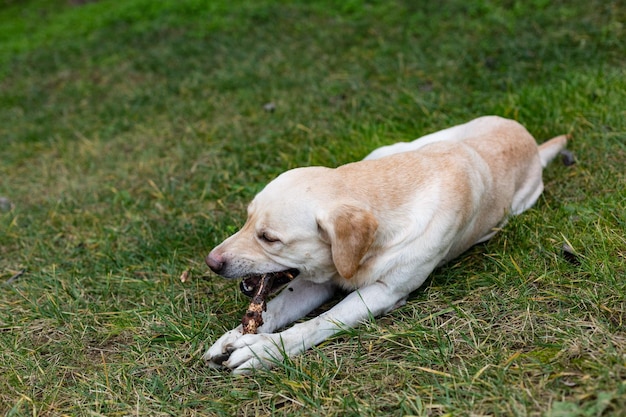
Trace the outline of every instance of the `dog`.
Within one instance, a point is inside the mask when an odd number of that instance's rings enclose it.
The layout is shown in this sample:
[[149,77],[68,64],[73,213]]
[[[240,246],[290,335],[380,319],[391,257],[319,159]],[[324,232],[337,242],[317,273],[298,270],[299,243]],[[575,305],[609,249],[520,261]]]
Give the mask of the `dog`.
[[[487,116],[422,137],[412,142],[400,143],[376,149],[363,160],[336,168],[306,167],[287,171],[269,183],[248,206],[247,221],[240,230],[213,249],[205,259],[211,270],[228,279],[288,270],[297,277],[269,302],[258,334],[243,334],[241,325],[221,336],[203,356],[210,366],[229,369],[238,374],[247,373],[256,368],[269,368],[287,357],[295,356],[346,328],[350,328],[372,317],[383,315],[404,304],[409,294],[421,286],[434,269],[459,255],[475,244],[488,240],[506,223],[508,217],[522,213],[536,202],[543,190],[542,170],[566,146],[567,136],[558,136],[538,146],[531,134],[518,122],[495,116]],[[286,328],[327,301],[339,287],[350,293],[329,310],[316,317]]]

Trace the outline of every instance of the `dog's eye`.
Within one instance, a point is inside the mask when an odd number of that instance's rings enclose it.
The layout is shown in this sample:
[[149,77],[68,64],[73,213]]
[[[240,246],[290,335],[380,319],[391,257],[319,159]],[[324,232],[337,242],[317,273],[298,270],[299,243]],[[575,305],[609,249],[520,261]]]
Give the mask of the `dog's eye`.
[[270,243],[276,242],[280,240],[266,233],[268,232],[262,232],[259,236],[259,238],[263,241]]

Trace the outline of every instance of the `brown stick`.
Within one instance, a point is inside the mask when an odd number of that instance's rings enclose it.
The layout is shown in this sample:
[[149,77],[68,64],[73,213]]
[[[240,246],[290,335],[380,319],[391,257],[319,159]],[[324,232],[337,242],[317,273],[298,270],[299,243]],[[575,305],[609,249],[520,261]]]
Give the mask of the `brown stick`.
[[246,312],[242,319],[243,330],[243,334],[256,334],[257,330],[263,323],[262,313],[266,310],[266,297],[268,296],[272,286],[272,283],[276,275],[270,273],[261,275],[258,287]]

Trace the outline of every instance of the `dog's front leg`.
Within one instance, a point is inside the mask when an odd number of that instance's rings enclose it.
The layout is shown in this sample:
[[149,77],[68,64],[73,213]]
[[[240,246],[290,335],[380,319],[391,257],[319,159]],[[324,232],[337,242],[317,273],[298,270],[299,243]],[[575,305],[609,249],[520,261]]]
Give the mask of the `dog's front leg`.
[[274,298],[268,302],[266,311],[263,315],[264,324],[259,329],[259,333],[271,333],[301,318],[331,298],[335,291],[335,286],[329,282],[319,284],[304,280],[296,280],[284,289]]
[[[264,324],[258,328],[258,333],[270,333],[285,326],[302,317],[319,306],[331,297],[334,291],[334,287],[330,282],[319,284],[297,278],[291,283],[274,298],[268,302],[266,311],[263,315]],[[220,367],[230,356],[234,349],[235,341],[243,336],[242,326],[240,325],[221,336],[206,352],[203,357],[211,367]]]
[[303,323],[298,324],[279,333],[250,334],[241,336],[228,347],[232,349],[229,359],[222,364],[237,373],[246,373],[255,368],[271,367],[273,363],[282,360],[283,355],[291,357],[296,355],[323,341],[343,329],[353,327],[366,320],[370,317],[376,317],[393,309],[407,294],[394,292],[386,283],[379,282],[353,292],[330,310],[315,318]]

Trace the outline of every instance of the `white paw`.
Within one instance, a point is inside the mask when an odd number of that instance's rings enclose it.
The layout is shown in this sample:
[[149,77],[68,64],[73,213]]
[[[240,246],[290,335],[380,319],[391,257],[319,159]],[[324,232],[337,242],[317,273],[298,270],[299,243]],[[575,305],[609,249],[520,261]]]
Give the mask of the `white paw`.
[[280,334],[249,334],[243,335],[240,326],[226,333],[215,342],[204,355],[203,358],[210,367],[219,368],[227,368],[233,371],[234,374],[244,374],[249,373],[254,369],[258,369],[262,368],[269,369],[278,361],[282,361],[284,348]]
[[203,356],[203,358],[209,366],[219,368],[223,366],[223,362],[229,358],[234,349],[232,346],[235,341],[243,336],[241,325],[236,328],[229,331],[222,335],[207,351]]
[[279,362],[283,360],[283,351],[282,340],[279,334],[251,334],[245,335],[238,339],[230,346],[232,350],[228,359],[222,365],[232,370],[234,374],[246,374],[255,369],[269,369]]

